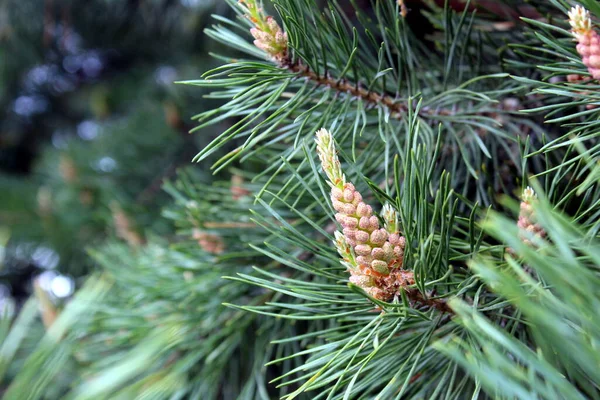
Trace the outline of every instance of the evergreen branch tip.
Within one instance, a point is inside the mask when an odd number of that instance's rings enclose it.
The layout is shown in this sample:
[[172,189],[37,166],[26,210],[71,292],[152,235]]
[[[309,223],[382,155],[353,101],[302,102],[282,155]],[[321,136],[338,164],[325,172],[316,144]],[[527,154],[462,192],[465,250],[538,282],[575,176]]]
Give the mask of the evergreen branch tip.
[[336,212],[335,217],[343,230],[335,232],[334,244],[342,260],[342,264],[348,268],[351,283],[361,288],[369,295],[378,300],[387,301],[400,296],[403,290],[411,300],[422,305],[433,307],[443,312],[451,312],[444,300],[425,298],[418,290],[411,287],[415,282],[414,273],[403,268],[406,241],[399,231],[397,213],[389,203],[384,206],[381,213],[385,226],[380,228],[380,223],[371,206],[363,201],[363,197],[351,182],[347,182],[341,168],[341,164],[337,155],[333,136],[327,129],[320,129],[316,134],[317,152],[323,169],[328,178],[328,182],[331,187],[331,202]]

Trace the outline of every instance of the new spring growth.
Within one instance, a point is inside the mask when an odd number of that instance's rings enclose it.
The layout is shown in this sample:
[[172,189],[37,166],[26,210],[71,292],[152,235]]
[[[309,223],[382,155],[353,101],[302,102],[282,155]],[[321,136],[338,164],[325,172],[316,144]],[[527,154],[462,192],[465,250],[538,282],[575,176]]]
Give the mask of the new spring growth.
[[384,226],[388,233],[393,234],[399,232],[398,225],[398,220],[397,213],[388,202],[383,207],[381,213],[382,218],[384,221]]
[[336,152],[333,136],[325,129],[321,129],[316,132],[316,137],[315,141],[317,145],[317,151],[322,167],[328,178],[328,182],[332,188],[336,188],[342,190],[346,184],[344,175],[342,171],[340,162]]
[[335,217],[342,228],[342,232],[336,232],[335,245],[344,263],[348,268],[351,275],[350,281],[378,299],[387,300],[395,295],[401,287],[415,283],[411,272],[401,270],[403,262],[405,240],[398,232],[396,212],[388,204],[384,209],[382,215],[386,226],[381,229],[378,217],[373,214],[372,207],[364,202],[362,196],[352,183],[346,181],[336,152],[334,138],[328,130],[321,129],[316,134],[317,151],[322,167],[328,178],[328,182],[331,187],[331,201],[336,212]]
[[342,263],[351,271],[358,268],[358,264],[357,263],[352,249],[346,240],[345,236],[339,231],[334,232],[335,237],[334,244],[336,248],[338,253],[342,259]]
[[528,245],[534,245],[530,239],[533,236],[537,238],[541,238],[545,237],[546,233],[542,227],[535,222],[535,214],[534,205],[537,201],[537,197],[534,191],[531,187],[527,187],[524,191],[522,196],[522,200],[520,204],[520,211],[517,225],[524,233],[520,234],[521,239]]
[[250,31],[254,39],[254,45],[258,48],[264,51],[270,55],[272,59],[280,63],[287,59],[287,53],[288,49],[287,42],[287,35],[282,29],[274,18],[265,14],[264,10],[259,0],[239,0],[239,4],[244,11],[247,19],[251,21],[254,26]]
[[589,11],[578,5],[570,9],[568,14],[571,27],[571,31],[575,39],[578,43],[576,47],[577,51],[582,57],[582,61],[594,79],[600,79],[600,35],[593,30]]

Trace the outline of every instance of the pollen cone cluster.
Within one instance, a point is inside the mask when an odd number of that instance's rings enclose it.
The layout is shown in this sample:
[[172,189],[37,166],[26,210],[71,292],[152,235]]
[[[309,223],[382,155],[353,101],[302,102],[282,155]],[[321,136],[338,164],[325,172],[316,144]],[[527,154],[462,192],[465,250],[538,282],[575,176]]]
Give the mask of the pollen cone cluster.
[[589,11],[579,5],[572,8],[568,14],[569,18],[569,22],[572,28],[571,32],[578,43],[576,47],[577,51],[582,57],[582,61],[594,79],[600,79],[600,35],[593,30]]
[[535,223],[535,213],[533,205],[536,200],[537,202],[537,197],[531,187],[527,187],[524,191],[520,205],[520,211],[517,225],[522,231],[521,238],[527,245],[535,246],[530,239],[533,236],[539,238],[545,237],[546,233],[542,227],[539,224]]
[[338,159],[332,134],[325,129],[321,129],[316,134],[317,151],[323,168],[328,178],[331,189],[331,200],[336,213],[335,218],[342,228],[341,232],[336,232],[335,245],[351,275],[350,282],[362,288],[370,295],[381,300],[388,300],[397,294],[402,287],[414,284],[413,273],[402,269],[405,241],[397,229],[397,216],[392,207],[387,205],[381,213],[385,223],[381,228],[379,220],[373,213],[372,207],[364,202],[362,196],[352,183],[346,181]]
[[287,42],[288,40],[287,35],[282,29],[274,18],[265,14],[264,10],[258,0],[239,0],[240,6],[244,9],[246,18],[251,21],[254,26],[250,31],[255,40],[254,41],[255,46],[269,54],[272,59],[278,62],[283,62],[287,59],[288,51]]

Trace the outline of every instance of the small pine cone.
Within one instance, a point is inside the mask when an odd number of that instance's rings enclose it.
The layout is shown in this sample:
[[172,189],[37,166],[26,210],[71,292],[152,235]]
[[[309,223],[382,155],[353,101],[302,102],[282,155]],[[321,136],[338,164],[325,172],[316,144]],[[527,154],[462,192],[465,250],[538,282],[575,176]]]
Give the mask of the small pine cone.
[[575,39],[578,43],[576,47],[577,51],[582,57],[582,61],[594,79],[600,79],[600,35],[593,30],[589,11],[579,5],[572,8],[568,15],[573,34]]
[[332,187],[331,198],[333,206],[337,212],[335,217],[342,227],[346,242],[353,248],[358,266],[364,270],[369,270],[368,274],[377,275],[389,275],[389,264],[394,258],[393,246],[388,243],[388,232],[380,227],[379,220],[373,214],[372,207],[362,201],[362,196],[355,188],[353,184],[348,182],[344,184],[342,188]]
[[403,263],[405,240],[398,232],[398,217],[396,211],[389,205],[384,206],[381,214],[385,227],[380,227],[379,219],[373,213],[372,207],[363,201],[363,197],[351,182],[346,182],[336,151],[332,134],[324,128],[316,132],[317,151],[322,167],[328,178],[328,182],[331,188],[331,202],[336,213],[335,218],[342,228],[342,233],[336,231],[334,243],[343,261],[350,271],[350,282],[362,288],[372,297],[382,300],[388,300],[397,294],[400,287],[405,285],[412,279],[398,278],[410,273],[401,269]]
[[588,35],[583,37],[577,46],[577,51],[582,57],[582,61],[594,79],[600,79],[600,35],[592,30]]
[[246,17],[255,26],[249,30],[255,39],[254,44],[256,47],[264,51],[275,61],[279,63],[285,63],[288,59],[288,40],[287,33],[283,31],[277,22],[273,17],[266,15],[263,9],[257,0],[239,0],[239,4],[245,12]]
[[544,238],[546,234],[545,230],[540,225],[535,222],[535,211],[533,205],[537,200],[535,193],[531,187],[527,187],[524,191],[520,205],[520,211],[517,225],[521,230],[520,237],[527,245],[535,245],[528,238],[532,236],[540,238]]
[[578,40],[583,36],[587,35],[592,29],[590,13],[583,6],[577,5],[568,12],[569,22],[572,28],[572,32],[575,38]]

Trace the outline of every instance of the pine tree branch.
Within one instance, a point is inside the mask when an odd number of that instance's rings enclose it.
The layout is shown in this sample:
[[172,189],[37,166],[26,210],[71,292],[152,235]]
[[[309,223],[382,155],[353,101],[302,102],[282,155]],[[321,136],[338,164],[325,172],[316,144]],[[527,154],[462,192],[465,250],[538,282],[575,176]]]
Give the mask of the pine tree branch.
[[294,62],[289,59],[285,59],[279,66],[285,68],[309,80],[314,82],[318,85],[326,86],[336,91],[349,94],[351,96],[359,98],[374,107],[382,107],[388,109],[393,117],[400,119],[403,112],[409,111],[406,104],[396,102],[391,95],[387,95],[379,94],[361,87],[358,83],[353,83],[346,79],[336,79],[328,74],[324,76],[318,74],[299,61]]
[[[255,0],[239,0],[238,6],[244,14],[246,19],[250,21],[252,26],[250,31],[254,39],[255,47],[265,52],[277,66],[314,82],[318,85],[324,85],[338,92],[345,93],[362,100],[373,107],[386,109],[393,118],[400,119],[409,111],[409,105],[397,101],[396,96],[386,93],[377,93],[365,88],[358,82],[352,82],[344,77],[336,78],[327,73],[320,75],[305,62],[296,57],[291,57],[288,41],[288,33],[282,29],[272,16],[266,14],[260,4]],[[439,108],[435,109],[423,108],[417,111],[421,117],[451,116],[457,114],[459,110]],[[492,113],[483,111],[480,115],[489,115]],[[358,47],[354,47],[355,52]]]
[[[402,119],[404,114],[409,111],[407,103],[398,102],[391,94],[380,94],[364,88],[358,83],[352,82],[345,78],[337,79],[329,75],[320,75],[298,60],[294,61],[287,57],[282,59],[278,63],[279,67],[286,69],[320,85],[329,87],[331,89],[341,93],[345,93],[353,97],[359,98],[374,108],[382,108],[386,109],[390,112],[390,116],[396,119]],[[425,107],[418,111],[421,117],[451,116],[460,112],[453,110],[441,108],[436,110]],[[479,114],[488,116],[493,113],[486,111]]]

